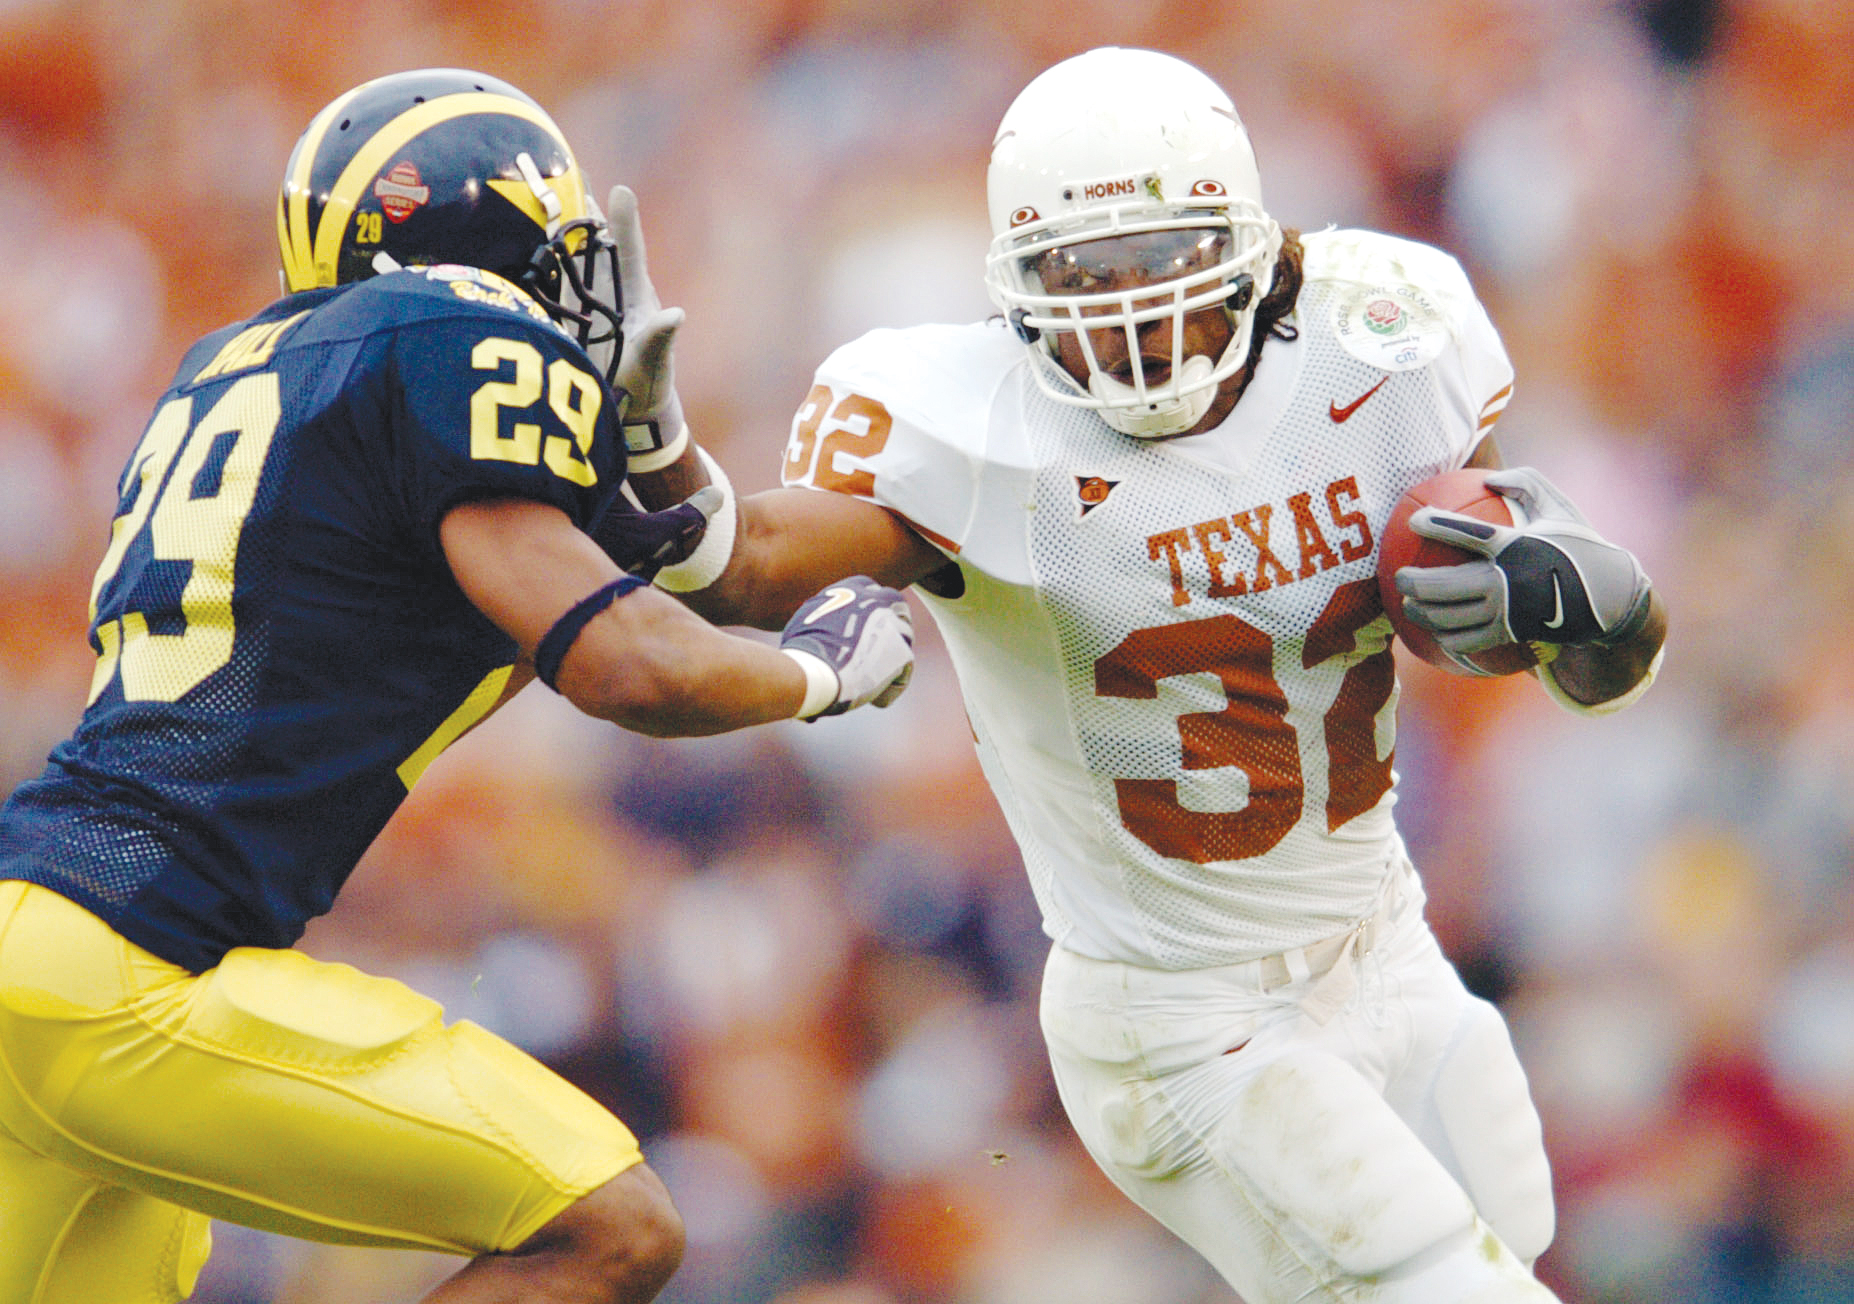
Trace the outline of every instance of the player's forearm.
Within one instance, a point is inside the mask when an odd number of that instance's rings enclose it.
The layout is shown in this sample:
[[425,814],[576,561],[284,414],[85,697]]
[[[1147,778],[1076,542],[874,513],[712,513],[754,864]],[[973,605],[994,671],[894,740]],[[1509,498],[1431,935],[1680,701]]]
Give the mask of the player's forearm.
[[1658,593],[1651,593],[1648,617],[1639,630],[1628,639],[1611,647],[1596,643],[1562,646],[1551,666],[1552,678],[1565,695],[1580,703],[1595,706],[1620,698],[1641,683],[1664,644],[1667,625],[1666,611]]
[[711,482],[711,476],[696,451],[695,442],[691,439],[680,456],[666,466],[643,473],[631,472],[626,479],[645,511],[661,511],[685,500],[688,496]]
[[688,665],[660,665],[638,673],[622,697],[608,700],[597,714],[619,726],[644,735],[663,738],[708,736],[795,717],[806,699],[807,679],[797,663],[772,649],[734,639],[749,651],[746,655],[717,657],[696,668]]
[[821,587],[847,574],[863,572],[868,564],[860,557],[838,554],[828,538],[802,529],[802,514],[792,511],[814,496],[808,491],[779,490],[756,494],[740,501],[737,534],[728,566],[714,582],[700,589],[678,595],[691,609],[713,623],[771,630],[780,628],[796,609]]
[[580,709],[632,731],[656,737],[703,736],[793,717],[805,701],[808,680],[797,664],[775,648],[716,630],[658,594],[643,590],[618,601],[609,618],[593,621],[562,660],[557,688]]

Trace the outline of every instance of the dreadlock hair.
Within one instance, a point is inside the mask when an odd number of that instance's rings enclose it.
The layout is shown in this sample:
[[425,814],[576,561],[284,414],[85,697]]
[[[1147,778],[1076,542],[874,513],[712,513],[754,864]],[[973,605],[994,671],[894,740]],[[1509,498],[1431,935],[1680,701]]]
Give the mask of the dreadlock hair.
[[1252,335],[1248,365],[1253,366],[1266,339],[1272,337],[1286,341],[1298,338],[1298,326],[1287,320],[1291,316],[1304,282],[1304,250],[1298,230],[1284,227],[1272,287],[1257,306],[1255,327]]
[[1271,288],[1257,306],[1247,357],[1237,376],[1236,392],[1240,395],[1253,377],[1264,344],[1270,337],[1287,341],[1298,338],[1298,326],[1289,321],[1304,283],[1304,249],[1297,229],[1282,228],[1282,243],[1277,255]]

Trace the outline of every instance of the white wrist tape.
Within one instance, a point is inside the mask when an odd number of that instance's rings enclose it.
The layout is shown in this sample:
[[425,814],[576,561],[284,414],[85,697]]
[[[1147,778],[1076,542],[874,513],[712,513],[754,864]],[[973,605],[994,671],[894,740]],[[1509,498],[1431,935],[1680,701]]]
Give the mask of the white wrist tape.
[[839,676],[822,660],[813,654],[800,650],[786,648],[781,650],[803,670],[807,679],[807,687],[804,701],[794,718],[807,719],[826,709],[836,701],[840,690]]
[[691,435],[689,426],[684,421],[678,434],[666,446],[642,452],[628,452],[626,464],[627,474],[645,474],[661,470],[680,458],[690,441]]
[[699,544],[691,555],[683,561],[660,569],[653,580],[656,585],[670,592],[684,593],[697,591],[715,582],[726,570],[733,552],[737,528],[737,504],[731,485],[724,471],[699,444],[696,451],[713,484],[723,495],[722,505],[715,511]]
[[1552,700],[1565,709],[1575,714],[1587,716],[1602,716],[1612,714],[1635,704],[1650,688],[1658,675],[1665,651],[1664,647],[1658,650],[1641,680],[1625,693],[1600,703],[1585,703],[1569,695],[1556,681],[1552,662],[1542,660],[1537,667],[1537,677]]

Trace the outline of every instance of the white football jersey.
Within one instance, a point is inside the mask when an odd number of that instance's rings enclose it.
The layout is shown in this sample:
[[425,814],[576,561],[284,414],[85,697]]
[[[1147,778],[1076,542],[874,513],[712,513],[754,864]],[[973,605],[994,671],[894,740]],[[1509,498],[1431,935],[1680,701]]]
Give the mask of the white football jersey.
[[1210,433],[1146,442],[1115,432],[1093,412],[1052,402],[1034,384],[1024,346],[1001,322],[874,331],[832,353],[793,423],[784,481],[864,497],[897,512],[959,565],[965,592],[949,600],[923,594],[950,648],[986,775],[1018,840],[1050,937],[1081,954],[1159,968],[1202,967],[1256,958],[1338,934],[1371,913],[1400,847],[1392,816],[1396,681],[1375,576],[1378,536],[1400,494],[1425,478],[1462,465],[1508,401],[1513,373],[1498,336],[1455,260],[1429,247],[1365,231],[1328,231],[1304,237],[1306,280],[1293,321],[1299,337],[1267,342],[1254,378],[1228,418]]

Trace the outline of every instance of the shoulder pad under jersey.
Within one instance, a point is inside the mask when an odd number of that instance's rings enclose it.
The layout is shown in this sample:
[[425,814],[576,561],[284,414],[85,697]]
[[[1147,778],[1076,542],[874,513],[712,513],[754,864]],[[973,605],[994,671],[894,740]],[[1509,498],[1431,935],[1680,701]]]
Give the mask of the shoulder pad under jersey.
[[812,388],[794,418],[782,472],[785,484],[842,492],[869,499],[898,513],[944,551],[957,552],[971,525],[980,460],[991,453],[994,402],[1001,386],[1026,357],[1023,343],[999,321],[954,326],[936,325],[874,330],[834,351],[818,369]]
[[1445,402],[1460,409],[1469,422],[1469,448],[1489,431],[1512,393],[1513,370],[1502,341],[1459,262],[1443,250],[1415,241],[1366,230],[1327,230],[1303,236],[1307,285],[1327,284],[1332,291],[1324,322],[1302,322],[1303,329],[1331,328],[1348,354],[1391,372],[1431,366],[1443,388]]

